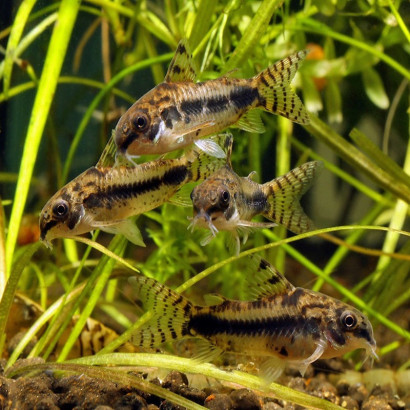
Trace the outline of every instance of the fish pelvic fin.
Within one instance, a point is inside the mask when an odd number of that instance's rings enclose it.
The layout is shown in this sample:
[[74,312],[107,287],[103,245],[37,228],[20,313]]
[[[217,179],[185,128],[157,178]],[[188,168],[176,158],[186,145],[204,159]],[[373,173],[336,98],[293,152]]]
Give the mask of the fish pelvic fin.
[[167,341],[180,339],[189,334],[188,326],[192,311],[195,307],[186,298],[153,279],[143,276],[129,277],[129,281],[147,311],[152,311],[154,317],[136,333],[132,336],[132,341],[135,345],[147,348],[151,348],[159,345]]
[[291,231],[298,234],[315,229],[313,222],[308,217],[304,212],[299,201],[302,195],[310,188],[319,172],[323,168],[323,163],[318,161],[310,161],[290,171],[286,174],[262,185],[262,189],[267,198],[269,205],[263,215],[267,218],[279,224],[284,226]]
[[224,153],[224,157],[216,157],[202,150],[202,148],[195,145],[191,151],[187,153],[187,157],[189,164],[190,171],[192,176],[191,181],[203,180],[207,178],[216,171],[228,163],[230,165],[233,140],[232,134],[221,134],[210,138],[211,141],[219,146]]
[[291,89],[290,84],[295,74],[308,52],[307,49],[296,53],[281,60],[263,71],[253,78],[255,85],[259,90],[260,107],[268,111],[285,117],[294,122],[305,125],[309,124],[310,121],[308,113],[302,102],[293,90]]

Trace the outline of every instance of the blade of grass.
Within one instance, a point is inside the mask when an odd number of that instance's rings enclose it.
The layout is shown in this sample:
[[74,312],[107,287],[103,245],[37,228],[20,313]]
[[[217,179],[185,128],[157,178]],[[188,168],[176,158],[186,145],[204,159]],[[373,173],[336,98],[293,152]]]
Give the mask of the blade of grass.
[[222,370],[211,364],[207,363],[200,363],[196,360],[169,355],[161,354],[151,354],[139,353],[135,354],[119,353],[114,353],[110,354],[86,357],[78,359],[70,360],[69,363],[74,363],[92,365],[104,365],[113,364],[127,366],[159,367],[166,369],[174,369],[186,373],[199,374],[221,380],[242,385],[250,389],[259,391],[265,393],[270,393],[283,400],[302,405],[304,407],[319,409],[340,409],[342,408],[326,400],[321,399],[276,383],[267,384],[266,381],[256,376],[235,370],[229,372]]
[[37,0],[24,0],[21,4],[15,17],[14,20],[7,46],[6,54],[4,62],[4,92],[7,97],[9,89],[11,80],[11,76],[15,54],[15,50],[18,44],[23,33],[23,31],[30,14],[33,7]]
[[[74,327],[70,333],[70,335],[57,359],[57,362],[61,362],[65,360],[70,351],[80,334],[84,326],[87,319],[91,314],[108,280],[117,260],[104,255],[90,277],[82,293],[74,305],[72,311],[75,311],[83,298],[87,295],[88,297],[87,303]],[[120,256],[124,251],[128,241],[122,236],[115,236],[111,242],[110,247],[113,253]],[[47,353],[51,353],[50,348]]]
[[80,3],[76,0],[62,0],[59,12],[58,24],[55,25],[48,48],[43,70],[36,95],[24,146],[19,175],[10,219],[6,245],[6,253],[7,273],[9,277],[19,227],[27,198],[28,191],[39,146],[50,108],[54,95],[58,79],[65,56],[68,44],[71,37],[71,33],[77,14]]
[[[71,303],[78,295],[83,289],[85,285],[83,283],[70,292],[65,294],[61,297],[55,302],[47,309],[43,313],[24,334],[23,336],[11,354],[7,362],[6,369],[11,367],[16,361],[28,344],[32,341],[36,334],[40,332],[50,319],[54,318],[62,309],[66,305]],[[30,353],[28,357],[33,357],[37,355]]]
[[176,404],[183,408],[195,410],[204,410],[204,407],[184,397],[162,387],[135,376],[127,374],[122,370],[105,368],[98,368],[86,365],[71,363],[64,363],[62,364],[53,363],[49,364],[39,364],[23,367],[16,369],[10,369],[8,375],[12,377],[26,373],[45,371],[53,371],[73,373],[90,377],[109,381],[126,386],[130,386],[159,397]]
[[7,280],[7,275],[6,270],[7,270],[5,254],[5,229],[6,225],[3,204],[0,197],[0,299],[1,301],[6,286]]
[[370,178],[387,191],[392,193],[405,201],[410,202],[410,188],[406,185],[399,181],[383,169],[378,166],[354,146],[347,141],[330,127],[314,115],[310,115],[311,123],[305,127],[311,134],[326,144],[342,158],[364,174]]
[[227,72],[240,66],[252,52],[256,45],[260,40],[262,36],[265,32],[271,18],[276,9],[284,2],[281,0],[264,0],[259,7],[256,13],[248,25],[239,43],[224,68],[224,72]]
[[4,292],[1,299],[0,308],[0,335],[3,335],[5,333],[5,329],[11,307],[20,277],[24,269],[29,263],[33,255],[38,249],[42,244],[38,242],[33,244],[27,245],[22,252],[20,256],[13,265],[13,269],[11,274],[8,279]]

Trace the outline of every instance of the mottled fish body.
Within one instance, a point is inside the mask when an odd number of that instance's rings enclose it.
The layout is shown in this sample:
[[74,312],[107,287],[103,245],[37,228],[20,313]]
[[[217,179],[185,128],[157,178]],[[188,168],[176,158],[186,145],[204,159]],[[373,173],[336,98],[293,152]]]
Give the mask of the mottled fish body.
[[[122,233],[135,244],[144,245],[139,231],[135,224],[128,218],[149,211],[166,202],[186,183],[205,179],[223,165],[226,160],[211,157],[196,147],[182,156],[175,159],[159,159],[135,166],[99,167],[92,167],[81,174],[57,192],[45,205],[40,216],[41,239],[48,245],[53,238],[79,235],[97,229],[112,233]],[[227,135],[222,135],[214,138],[215,143],[220,143],[224,150],[231,153],[232,137]]]
[[[203,182],[195,187],[192,192],[191,197],[193,204],[194,216],[190,226],[192,229],[197,226],[209,229],[209,234],[202,243],[207,244],[219,230],[231,231],[236,239],[239,251],[238,230],[245,230],[251,228],[271,227],[280,224],[295,233],[301,233],[314,229],[313,222],[307,217],[302,208],[299,201],[302,195],[309,189],[322,166],[322,162],[312,161],[306,163],[271,181],[264,184],[258,184],[249,177],[239,177],[228,164],[217,171]],[[253,222],[252,218],[260,214],[274,223],[258,222]]]
[[196,76],[191,55],[188,49],[186,41],[180,41],[174,58],[170,65],[164,82],[160,84],[136,101],[120,119],[115,129],[115,139],[119,152],[125,155],[160,154],[178,149],[195,142],[200,148],[217,157],[223,156],[223,152],[208,139],[201,140],[201,138],[221,131],[230,126],[234,125],[247,131],[264,132],[264,127],[254,108],[259,108],[285,117],[300,124],[309,124],[309,116],[299,98],[292,90],[289,84],[308,51],[300,51],[278,62],[251,79],[240,79],[224,77],[203,82],[194,82]]
[[153,312],[154,318],[133,337],[133,344],[144,347],[153,347],[170,340],[188,337],[198,337],[209,342],[208,348],[202,349],[202,359],[211,360],[223,352],[230,352],[255,356],[267,356],[268,360],[261,367],[263,375],[271,381],[279,376],[287,363],[294,363],[303,374],[309,364],[320,358],[324,359],[340,356],[352,350],[363,348],[374,358],[376,345],[371,324],[363,314],[351,306],[323,294],[302,288],[296,288],[267,262],[255,257],[255,270],[251,276],[250,282],[256,301],[238,301],[221,298],[221,303],[211,306],[195,306],[186,298],[152,279],[141,276],[130,279],[137,294],[143,303],[145,308]]

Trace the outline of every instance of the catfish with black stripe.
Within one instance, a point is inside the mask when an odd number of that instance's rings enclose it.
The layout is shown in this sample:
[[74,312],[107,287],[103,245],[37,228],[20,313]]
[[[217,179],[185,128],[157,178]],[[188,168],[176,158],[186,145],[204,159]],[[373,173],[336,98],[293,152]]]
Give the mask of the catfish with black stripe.
[[309,115],[298,97],[290,87],[290,83],[308,51],[300,51],[278,62],[250,79],[242,79],[223,77],[203,82],[195,82],[196,73],[186,40],[181,39],[164,81],[151,90],[134,103],[120,119],[115,130],[115,139],[119,152],[127,156],[136,156],[144,154],[163,154],[194,143],[209,154],[218,157],[224,156],[223,150],[211,140],[202,138],[219,132],[232,125],[250,132],[264,132],[264,127],[255,108],[259,108],[285,117],[297,123],[309,124]]
[[[323,164],[317,161],[312,161],[303,164],[284,175],[264,184],[258,184],[251,179],[252,173],[247,177],[239,177],[232,169],[228,163],[194,188],[191,194],[194,214],[190,227],[192,230],[197,226],[210,230],[200,243],[206,245],[220,230],[230,231],[234,236],[236,253],[239,253],[240,244],[238,231],[243,231],[245,241],[248,229],[272,227],[279,223],[294,233],[302,233],[313,229],[314,225],[304,212],[299,202],[301,197],[310,187],[321,169]],[[273,222],[255,222],[251,219],[260,214]]]
[[369,356],[377,357],[375,352],[376,346],[371,323],[360,311],[344,303],[326,295],[303,288],[296,288],[266,261],[253,256],[250,260],[249,287],[255,300],[249,301],[230,300],[220,297],[220,303],[212,306],[196,306],[187,299],[151,278],[142,276],[130,278],[135,294],[142,302],[145,308],[153,313],[153,318],[137,333],[133,336],[133,344],[147,348],[159,345],[167,341],[189,337],[197,337],[203,340],[201,359],[211,360],[224,351],[255,356],[266,356],[267,360],[261,366],[262,373],[267,379],[272,380],[279,376],[287,363],[294,363],[303,374],[309,364],[316,360],[340,356],[354,349],[364,348]]
[[[213,157],[206,154],[198,148],[194,147],[184,155],[175,159],[159,159],[135,166],[122,166],[110,167],[98,165],[87,170],[58,191],[45,205],[40,216],[41,239],[49,246],[51,240],[60,237],[74,236],[98,229],[111,233],[122,233],[133,243],[144,246],[139,230],[133,221],[127,218],[138,215],[153,209],[167,201],[186,183],[203,180],[225,164],[226,160]],[[213,138],[214,142],[221,145],[229,160],[232,143],[232,135],[220,135]]]

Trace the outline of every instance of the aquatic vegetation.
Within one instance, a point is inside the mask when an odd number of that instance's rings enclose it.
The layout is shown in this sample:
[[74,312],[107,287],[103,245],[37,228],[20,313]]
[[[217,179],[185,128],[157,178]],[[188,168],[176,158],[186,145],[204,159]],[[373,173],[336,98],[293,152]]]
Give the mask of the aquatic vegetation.
[[[29,345],[29,355],[62,362],[67,359],[89,317],[106,314],[123,333],[96,355],[95,361],[123,364],[124,357],[109,355],[150,319],[149,311],[135,322],[136,307],[120,293],[132,298],[125,277],[140,271],[185,292],[190,288],[193,301],[199,286],[233,299],[244,298],[246,254],[258,251],[286,275],[285,261],[296,261],[298,269],[312,273],[301,280],[307,289],[335,291],[370,318],[375,331],[382,363],[388,353],[401,350],[410,340],[410,332],[393,316],[410,301],[408,220],[410,196],[410,155],[407,94],[410,75],[405,64],[410,34],[402,16],[403,2],[374,3],[315,0],[296,5],[288,1],[223,1],[127,2],[62,0],[51,5],[25,0],[10,12],[9,27],[1,27],[0,36],[5,46],[4,60],[0,62],[0,109],[8,115],[2,123],[0,171],[0,326],[4,357],[10,337],[4,331],[16,290],[41,303],[44,311],[10,352],[7,366],[11,366]],[[310,160],[322,161],[325,168],[319,183],[314,185],[302,205],[311,219],[335,242],[333,246],[309,232],[288,238],[284,229],[261,229],[251,235],[241,254],[235,257],[225,248],[226,236],[222,232],[206,247],[200,247],[201,233],[187,231],[193,208],[166,204],[137,218],[147,248],[137,248],[121,236],[112,237],[96,232],[89,238],[56,240],[52,253],[38,243],[17,242],[24,213],[34,213],[36,219],[47,200],[69,181],[97,162],[121,115],[142,95],[162,82],[180,38],[189,39],[199,81],[214,80],[229,72],[230,78],[251,78],[272,64],[300,50],[311,49],[292,84],[309,112],[310,124],[303,126],[261,111],[265,133],[255,134],[231,128],[235,143],[231,165],[239,176],[256,171],[260,182],[270,180]],[[166,367],[173,361],[186,369],[195,367],[189,359],[149,356],[148,364]],[[62,350],[53,350],[74,315],[79,315]],[[252,376],[237,372],[234,379],[251,388],[260,387]],[[301,404],[300,397],[272,383],[275,393]],[[390,342],[377,339],[378,329],[391,330]],[[202,364],[201,369],[223,379],[223,372]],[[28,219],[25,237],[38,235]],[[351,268],[350,262],[358,257],[367,262]],[[113,153],[105,159],[109,166],[114,160]],[[142,156],[139,163],[156,159]],[[135,363],[147,359],[136,355]],[[312,287],[305,283],[315,277]]]

